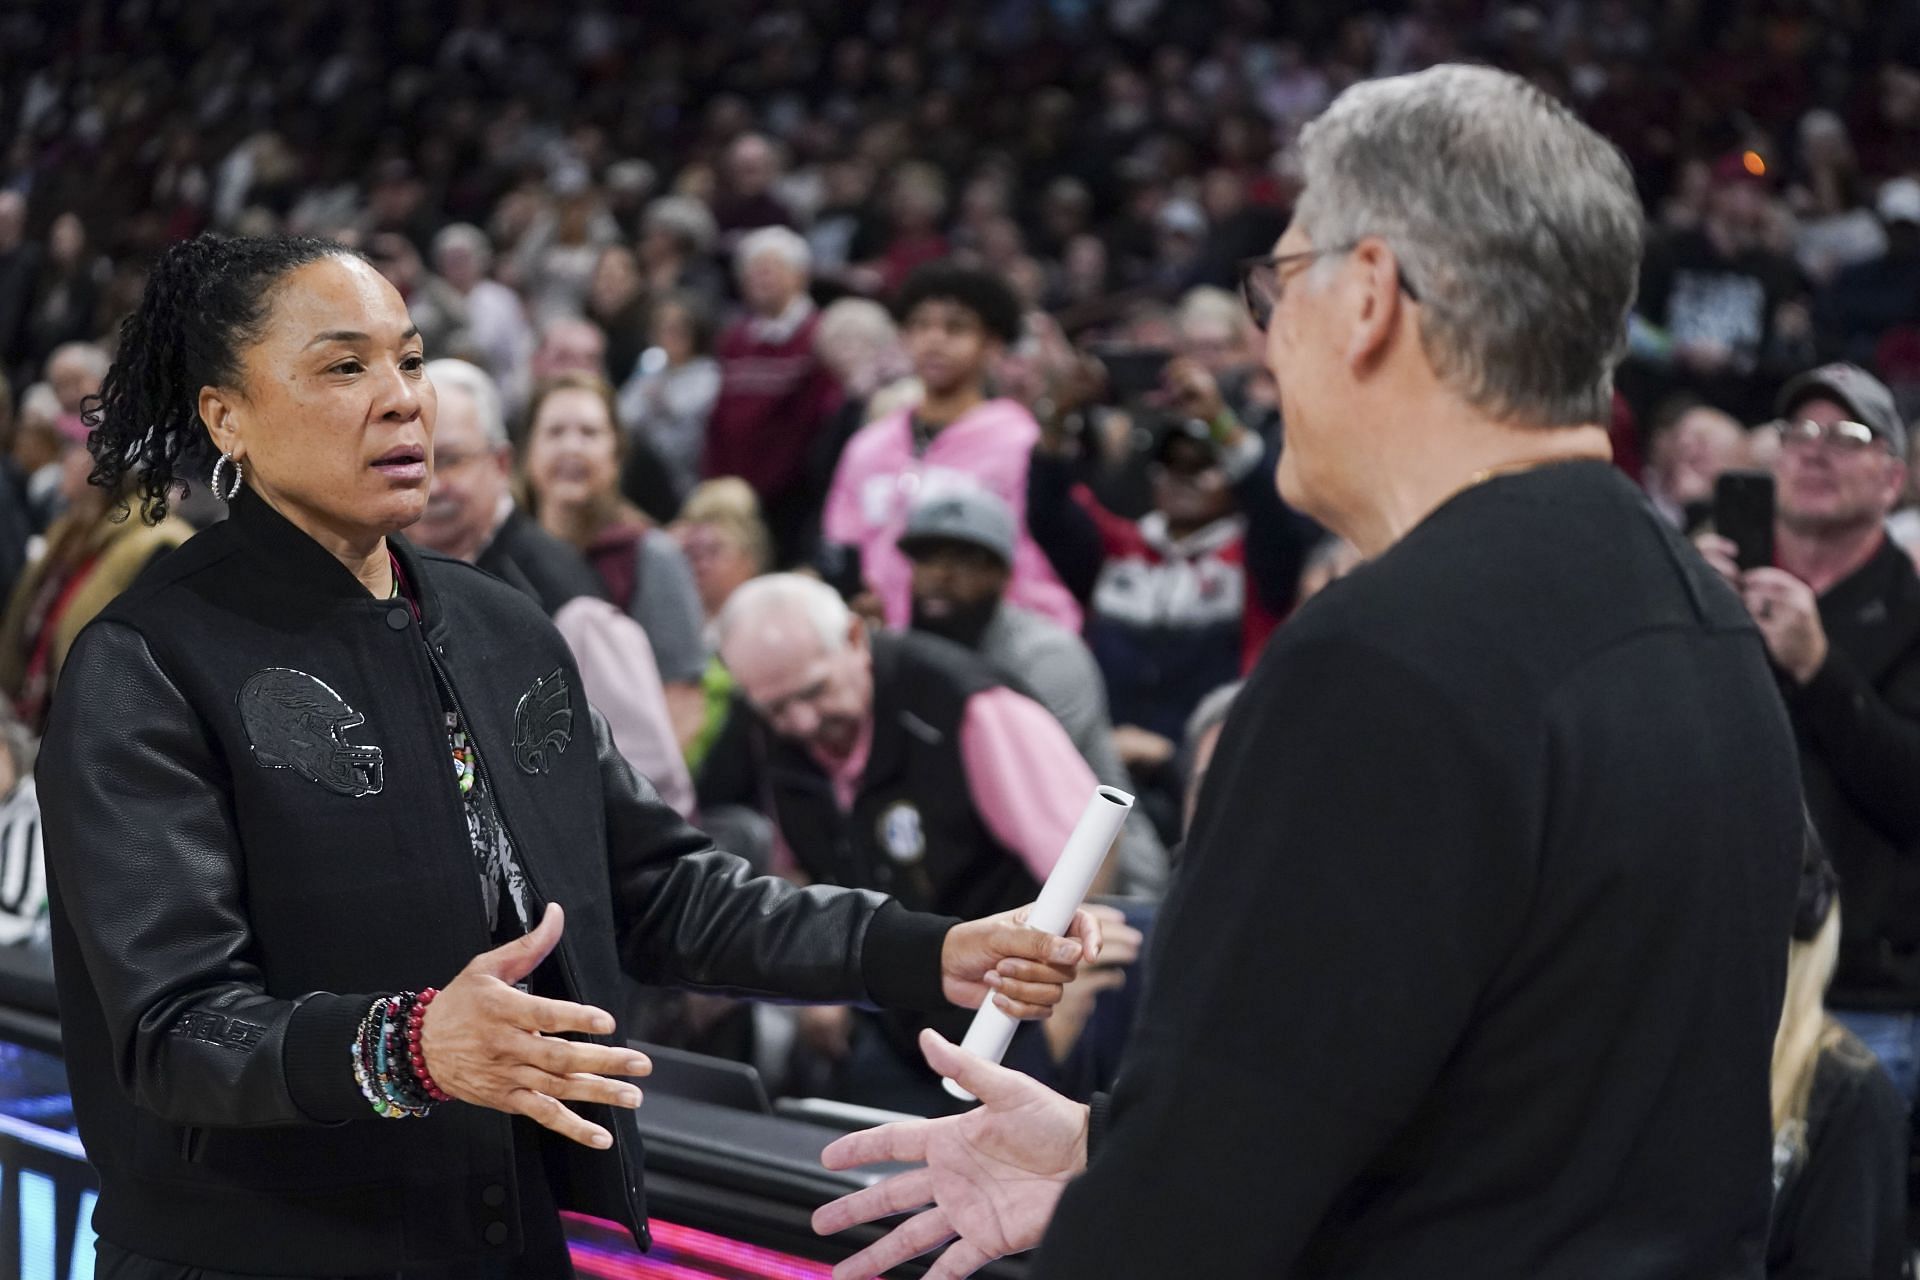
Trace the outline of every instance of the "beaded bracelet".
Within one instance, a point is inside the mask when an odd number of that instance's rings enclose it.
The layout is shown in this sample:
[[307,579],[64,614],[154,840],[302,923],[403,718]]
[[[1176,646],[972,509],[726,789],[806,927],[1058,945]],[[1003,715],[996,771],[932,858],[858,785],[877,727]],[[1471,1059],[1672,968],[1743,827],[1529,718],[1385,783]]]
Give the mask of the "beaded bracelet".
[[423,1087],[413,1073],[406,1030],[419,1000],[411,992],[376,1000],[363,1018],[351,1047],[351,1058],[355,1081],[377,1115],[387,1118],[402,1118],[426,1115],[438,1098]]
[[406,1046],[403,1032],[414,998],[410,992],[388,999],[383,1016],[377,1053],[378,1083],[390,1103],[405,1114],[425,1115],[433,1101],[412,1080],[407,1068]]
[[410,1065],[416,1082],[434,1103],[451,1101],[451,1096],[444,1092],[433,1079],[426,1066],[422,1046],[422,1034],[426,1010],[439,993],[438,989],[430,987],[420,992],[409,1014],[407,1022],[407,1041]]

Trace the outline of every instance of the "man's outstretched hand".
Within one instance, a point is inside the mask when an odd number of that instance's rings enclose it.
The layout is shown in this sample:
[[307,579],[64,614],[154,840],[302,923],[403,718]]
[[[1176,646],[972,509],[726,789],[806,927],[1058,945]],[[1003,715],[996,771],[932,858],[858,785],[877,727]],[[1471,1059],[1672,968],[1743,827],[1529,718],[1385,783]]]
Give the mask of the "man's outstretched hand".
[[865,1222],[917,1210],[913,1217],[834,1269],[835,1280],[869,1280],[906,1261],[952,1242],[928,1272],[928,1280],[958,1280],[999,1257],[1038,1245],[1065,1186],[1086,1167],[1088,1110],[1026,1076],[966,1054],[930,1029],[921,1032],[921,1047],[929,1065],[979,1098],[982,1106],[961,1115],[893,1123],[839,1138],[824,1150],[821,1162],[836,1171],[877,1162],[924,1162],[926,1167],[902,1173],[821,1207],[812,1217],[815,1231],[827,1236]]
[[943,992],[950,1002],[964,1008],[978,1008],[991,993],[1007,1015],[1024,1020],[1045,1017],[1060,1000],[1064,986],[1077,976],[1080,964],[1097,960],[1103,940],[1100,923],[1087,909],[1078,910],[1064,939],[1032,928],[1025,923],[1031,908],[1024,907],[956,926],[947,933],[942,955]]

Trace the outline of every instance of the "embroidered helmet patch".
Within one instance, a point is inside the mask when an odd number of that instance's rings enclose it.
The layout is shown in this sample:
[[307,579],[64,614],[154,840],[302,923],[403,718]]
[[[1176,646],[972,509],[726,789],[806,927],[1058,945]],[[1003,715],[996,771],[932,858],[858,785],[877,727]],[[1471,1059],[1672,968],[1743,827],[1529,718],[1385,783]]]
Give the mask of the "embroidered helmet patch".
[[348,705],[331,687],[316,677],[294,669],[268,668],[255,673],[243,685],[236,700],[255,760],[264,767],[289,769],[335,793],[353,798],[380,793],[383,787],[383,756],[380,747],[346,741],[342,733],[365,723],[365,716]]

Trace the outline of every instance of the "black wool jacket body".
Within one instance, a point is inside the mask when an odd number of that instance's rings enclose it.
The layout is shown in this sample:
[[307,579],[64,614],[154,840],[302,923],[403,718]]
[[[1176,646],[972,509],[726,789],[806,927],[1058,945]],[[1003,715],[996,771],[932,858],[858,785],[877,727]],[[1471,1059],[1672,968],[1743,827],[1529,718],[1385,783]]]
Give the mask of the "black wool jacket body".
[[[247,490],[224,521],[165,558],[84,632],[63,675],[39,767],[64,1046],[79,1130],[102,1181],[95,1229],[134,1253],[219,1270],[348,1275],[511,1254],[521,1246],[512,1128],[508,1115],[457,1101],[403,1122],[377,1117],[352,1078],[349,1045],[376,994],[444,985],[494,941],[449,752],[445,699],[458,706],[535,901],[565,907],[565,935],[532,989],[618,1011],[622,969],[643,981],[738,994],[941,1008],[939,953],[950,920],[912,913],[879,894],[762,879],[680,819],[624,762],[586,700],[566,645],[534,601],[474,567],[388,540],[414,600],[375,600],[338,560]],[[633,1112],[580,1104],[616,1141],[605,1153],[569,1144],[552,1189],[560,1206],[625,1224],[646,1243],[640,1135]]]

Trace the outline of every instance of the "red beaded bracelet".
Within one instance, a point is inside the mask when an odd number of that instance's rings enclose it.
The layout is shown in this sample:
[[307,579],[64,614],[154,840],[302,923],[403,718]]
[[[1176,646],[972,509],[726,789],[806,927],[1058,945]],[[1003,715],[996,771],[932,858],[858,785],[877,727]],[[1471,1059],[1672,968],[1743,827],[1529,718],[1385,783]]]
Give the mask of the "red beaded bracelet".
[[450,1102],[452,1097],[439,1087],[426,1068],[421,1042],[422,1031],[426,1009],[439,993],[436,988],[429,987],[419,993],[408,1016],[407,1037],[410,1065],[419,1084],[435,1102]]

